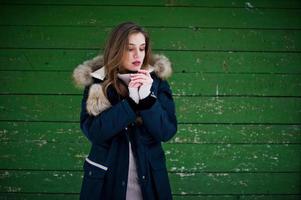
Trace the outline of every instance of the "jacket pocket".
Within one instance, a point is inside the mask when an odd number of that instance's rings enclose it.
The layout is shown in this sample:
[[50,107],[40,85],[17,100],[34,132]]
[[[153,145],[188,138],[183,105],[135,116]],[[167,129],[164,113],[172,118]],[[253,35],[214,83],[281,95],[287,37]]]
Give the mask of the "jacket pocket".
[[80,200],[84,200],[101,199],[102,193],[103,183],[104,185],[104,179],[106,172],[108,169],[107,167],[101,164],[97,163],[93,161],[88,158],[86,158],[83,168],[84,170],[84,174],[80,195]]

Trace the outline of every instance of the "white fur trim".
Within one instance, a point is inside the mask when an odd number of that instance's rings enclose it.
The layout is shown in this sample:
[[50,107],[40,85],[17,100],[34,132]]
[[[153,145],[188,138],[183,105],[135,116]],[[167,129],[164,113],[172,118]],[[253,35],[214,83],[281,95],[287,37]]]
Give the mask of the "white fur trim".
[[84,61],[83,64],[84,65],[92,67],[95,66],[103,66],[103,55],[99,55],[90,60]]
[[163,55],[161,55],[157,54],[153,56],[155,65],[153,66],[155,71],[158,76],[159,77],[164,80],[168,78],[172,75],[172,70],[171,63],[167,57]]
[[87,111],[90,115],[94,115],[95,116],[99,114],[110,107],[111,107],[111,105],[109,101],[106,97],[103,92],[102,85],[100,84],[93,84],[90,86],[88,98],[86,104]]
[[92,80],[90,76],[91,71],[92,73],[91,68],[90,68],[86,66],[81,64],[76,67],[73,72],[73,78],[74,82],[77,87],[82,88],[85,86],[92,84]]

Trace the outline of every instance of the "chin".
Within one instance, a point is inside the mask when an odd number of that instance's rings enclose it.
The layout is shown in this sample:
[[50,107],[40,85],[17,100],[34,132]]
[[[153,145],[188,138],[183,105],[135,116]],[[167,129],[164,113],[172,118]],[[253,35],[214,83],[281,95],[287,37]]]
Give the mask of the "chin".
[[137,71],[141,69],[141,66],[136,66],[138,67],[133,67],[129,69],[132,71]]

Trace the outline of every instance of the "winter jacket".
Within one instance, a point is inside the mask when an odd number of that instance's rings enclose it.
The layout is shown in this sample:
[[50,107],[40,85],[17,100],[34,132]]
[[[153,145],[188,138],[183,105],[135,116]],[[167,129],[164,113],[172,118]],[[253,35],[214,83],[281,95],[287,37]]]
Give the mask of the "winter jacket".
[[[166,167],[165,155],[161,143],[167,141],[173,137],[177,130],[177,122],[174,102],[171,89],[166,79],[170,76],[172,71],[170,62],[164,55],[154,55],[155,64],[149,67],[153,81],[151,92],[156,98],[154,103],[149,108],[141,110],[134,110],[130,105],[128,99],[120,96],[113,87],[109,87],[105,96],[102,89],[102,83],[105,78],[105,73],[103,65],[103,56],[98,56],[91,60],[85,62],[74,69],[73,76],[76,84],[84,88],[83,96],[81,104],[80,123],[81,130],[91,143],[91,148],[89,153],[83,164],[84,175],[79,199],[86,200],[124,200],[126,196],[126,192],[128,176],[129,158],[129,141],[130,141],[137,166],[138,179],[144,200],[167,200],[172,199],[171,190]],[[140,119],[140,123],[137,123],[137,119]]]

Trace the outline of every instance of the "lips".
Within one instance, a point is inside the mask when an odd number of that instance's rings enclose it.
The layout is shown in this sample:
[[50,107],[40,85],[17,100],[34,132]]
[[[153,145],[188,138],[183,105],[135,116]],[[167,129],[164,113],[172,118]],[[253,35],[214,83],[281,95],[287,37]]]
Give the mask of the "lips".
[[134,64],[132,65],[138,66],[142,63],[139,61],[135,61],[131,63]]

